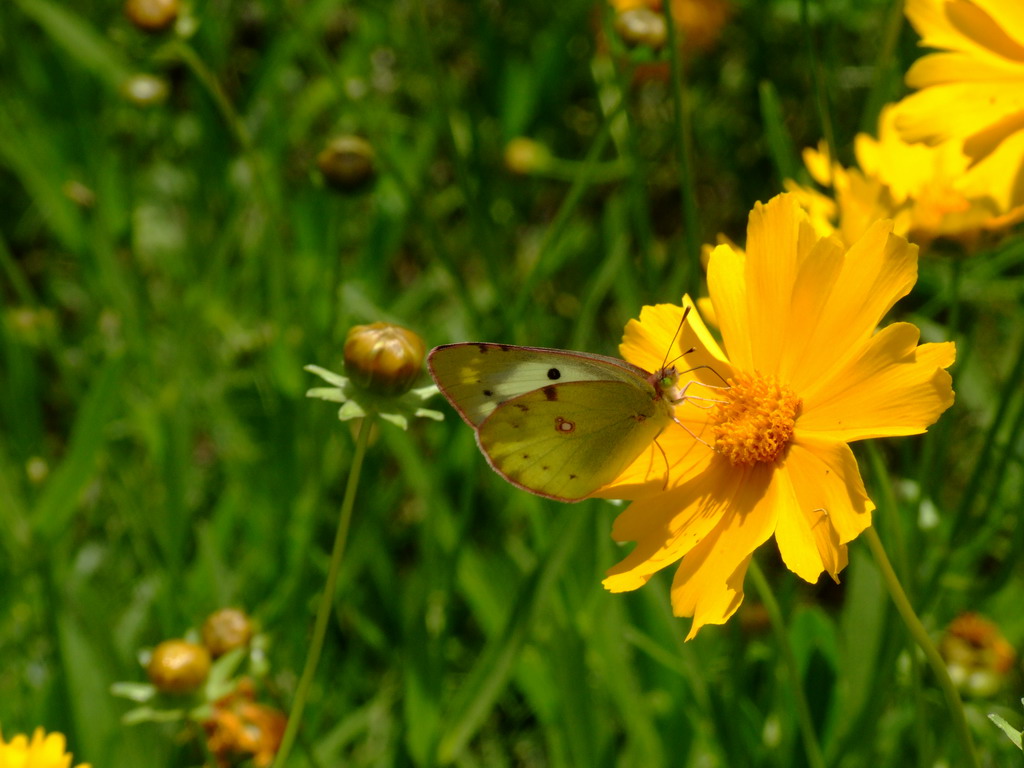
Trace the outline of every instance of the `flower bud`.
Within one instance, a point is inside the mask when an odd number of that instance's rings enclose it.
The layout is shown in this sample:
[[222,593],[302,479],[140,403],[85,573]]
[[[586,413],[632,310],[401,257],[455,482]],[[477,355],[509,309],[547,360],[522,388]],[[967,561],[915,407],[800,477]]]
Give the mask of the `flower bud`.
[[154,650],[147,668],[147,673],[151,681],[161,692],[175,694],[191,693],[200,687],[205,682],[211,666],[210,654],[205,647],[179,639],[172,639],[160,643]]
[[178,16],[180,8],[179,0],[127,0],[124,7],[125,16],[138,28],[147,32],[160,32],[173,25]]
[[244,611],[233,608],[223,608],[209,615],[204,622],[201,631],[204,644],[214,659],[230,651],[248,645],[253,633],[252,623]]
[[615,16],[614,25],[616,31],[625,43],[630,46],[645,45],[655,49],[661,48],[665,44],[667,37],[667,24],[663,15],[647,7],[637,7],[620,12]]
[[345,368],[353,383],[371,393],[390,396],[403,394],[410,389],[420,373],[425,355],[425,346],[421,337],[406,328],[388,323],[379,322],[368,325],[356,326],[349,330],[344,347]]
[[161,78],[150,74],[140,73],[132,76],[121,85],[121,94],[136,107],[148,107],[161,104],[167,99],[169,88],[167,82]]
[[326,182],[337,191],[346,192],[356,191],[368,185],[376,175],[373,147],[364,139],[354,135],[341,135],[332,139],[317,157],[317,165]]
[[505,147],[504,160],[506,168],[516,174],[525,175],[544,170],[549,167],[551,159],[550,150],[544,145],[530,138],[521,136],[511,139]]

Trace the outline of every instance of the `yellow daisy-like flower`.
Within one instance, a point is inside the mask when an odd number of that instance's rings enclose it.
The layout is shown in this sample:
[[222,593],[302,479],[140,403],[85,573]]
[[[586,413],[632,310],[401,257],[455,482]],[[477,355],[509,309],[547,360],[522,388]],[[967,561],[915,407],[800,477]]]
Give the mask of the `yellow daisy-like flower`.
[[[64,735],[56,732],[46,735],[42,728],[37,728],[34,733],[30,742],[25,735],[16,735],[10,742],[6,742],[0,733],[0,768],[71,768],[72,755],[65,751],[66,743]],[[75,768],[90,768],[89,764],[80,764]]]
[[974,161],[984,158],[1009,140],[1016,148],[1014,155],[1019,162],[1024,146],[1024,5],[1017,0],[908,0],[905,11],[908,18],[921,37],[920,45],[941,50],[920,58],[907,72],[906,83],[920,91],[900,101],[898,126],[908,141],[925,141],[934,144],[955,138],[965,143],[965,151]]
[[998,190],[1009,190],[1008,184],[1001,184],[993,172],[998,171],[1008,182],[1010,171],[985,164],[973,168],[958,141],[948,141],[936,146],[907,143],[896,128],[896,112],[891,105],[881,112],[878,139],[866,134],[858,134],[854,143],[859,168],[846,169],[838,164],[830,164],[827,149],[822,145],[817,151],[809,149],[804,152],[805,163],[815,181],[834,190],[836,202],[830,207],[828,198],[791,180],[786,180],[786,188],[799,195],[816,228],[823,233],[834,225],[845,243],[855,242],[879,218],[892,218],[895,233],[923,244],[941,236],[970,241],[983,231],[1004,228],[1024,218],[1024,197],[1015,205],[1012,195],[999,196]]
[[[860,439],[922,433],[954,402],[950,376],[944,371],[955,359],[953,343],[918,344],[918,328],[901,322],[874,332],[883,315],[914,286],[917,275],[917,247],[891,232],[891,222],[878,222],[848,249],[835,237],[820,237],[793,195],[781,195],[751,212],[745,253],[725,244],[714,248],[708,266],[708,286],[725,350],[717,345],[693,308],[678,340],[680,350],[695,348],[685,359],[687,366],[702,366],[685,375],[694,379],[674,413],[683,424],[672,424],[657,440],[670,462],[667,482],[660,450],[645,452],[621,477],[594,495],[634,500],[615,522],[612,534],[617,541],[637,541],[635,549],[609,572],[603,584],[613,592],[633,590],[647,582],[655,572],[681,559],[671,588],[675,614],[692,617],[691,639],[702,625],[724,623],[743,601],[743,580],[754,550],[774,535],[785,564],[810,583],[826,571],[835,579],[847,562],[847,544],[870,525],[872,508],[849,443]],[[680,306],[645,307],[639,320],[628,323],[620,350],[625,359],[650,371],[660,367],[683,314]]]

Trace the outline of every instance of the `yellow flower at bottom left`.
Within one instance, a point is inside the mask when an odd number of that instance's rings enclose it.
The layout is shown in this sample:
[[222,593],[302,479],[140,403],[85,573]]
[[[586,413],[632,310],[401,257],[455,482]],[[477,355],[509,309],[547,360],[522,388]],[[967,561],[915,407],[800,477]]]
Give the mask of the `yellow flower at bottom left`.
[[[66,741],[63,734],[55,732],[47,735],[42,728],[37,728],[30,741],[25,735],[19,734],[13,737],[10,742],[5,741],[0,731],[0,768],[71,768],[72,755],[65,751]],[[90,764],[80,764],[75,768],[91,768]]]

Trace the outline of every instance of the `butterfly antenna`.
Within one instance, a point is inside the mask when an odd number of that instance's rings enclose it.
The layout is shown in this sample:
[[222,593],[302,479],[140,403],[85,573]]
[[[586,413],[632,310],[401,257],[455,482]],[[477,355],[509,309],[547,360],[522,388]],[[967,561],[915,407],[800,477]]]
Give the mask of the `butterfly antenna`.
[[[670,364],[668,359],[675,341],[679,336],[685,323],[691,308],[690,306],[686,306],[676,330],[666,350],[666,353],[661,366],[662,371]],[[675,358],[670,362],[674,362],[684,355],[693,351],[693,347]]]
[[[704,364],[702,365],[696,366],[685,371],[680,372],[679,375],[682,376],[686,374],[697,370],[706,369],[710,371],[722,381],[726,388],[730,387],[728,381],[712,366]],[[709,387],[713,385],[704,384],[704,385]]]

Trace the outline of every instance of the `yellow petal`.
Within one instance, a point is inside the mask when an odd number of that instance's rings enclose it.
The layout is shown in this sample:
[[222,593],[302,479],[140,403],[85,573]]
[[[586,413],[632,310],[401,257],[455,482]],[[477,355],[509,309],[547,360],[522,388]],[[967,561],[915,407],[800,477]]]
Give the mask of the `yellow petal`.
[[719,328],[730,362],[739,369],[749,370],[753,367],[750,343],[746,330],[749,326],[747,314],[747,291],[745,275],[746,256],[743,252],[728,245],[719,245],[713,251],[709,260],[707,278],[710,298],[715,310],[715,316],[719,323]]
[[813,348],[815,319],[823,314],[844,264],[845,250],[837,237],[828,237],[818,241],[794,277],[785,324],[777,328],[784,345],[780,353],[780,361],[775,372],[783,382],[799,381],[797,373],[816,355]]
[[817,440],[800,440],[791,444],[779,482],[789,482],[794,502],[781,510],[776,532],[776,538],[782,558],[789,568],[807,581],[815,582],[823,569],[835,579],[846,563],[846,544],[869,526],[874,506],[866,494],[854,456],[847,445]]
[[860,347],[847,364],[817,386],[810,386],[803,390],[803,411],[796,423],[797,433],[844,442],[874,437],[916,434],[925,431],[953,402],[951,378],[943,369],[951,365],[955,357],[955,347],[952,342],[917,346],[920,331],[909,323],[896,323],[882,330]]
[[[1005,140],[987,157],[976,164],[956,181],[956,189],[969,198],[979,200],[991,200],[993,210],[1001,216],[1013,215],[1020,206],[1024,205],[1024,174],[1021,170],[1024,153],[1024,131],[1020,131]],[[989,226],[1006,226],[1002,223],[989,223]]]
[[[936,143],[950,139],[969,137],[1005,118],[1012,118],[1024,110],[1024,88],[1008,88],[1002,83],[965,83],[954,82],[928,87],[905,98],[897,106],[896,126],[907,141],[926,141]],[[908,74],[908,83],[914,71],[913,66]]]
[[[666,475],[676,484],[684,478],[703,470],[714,455],[713,450],[708,444],[713,443],[713,438],[706,434],[708,430],[706,419],[699,421],[681,418],[690,430],[689,432],[678,424],[672,423],[658,436],[656,443],[646,450],[613,482],[594,492],[591,496],[597,498],[635,500],[667,490]],[[693,406],[677,405],[677,411]],[[694,437],[704,439],[704,444]]]
[[975,4],[991,17],[994,22],[1024,50],[1024,4],[1010,0],[973,0]]
[[777,373],[789,340],[786,330],[798,327],[801,333],[806,333],[806,319],[794,317],[792,302],[797,273],[820,239],[795,195],[785,194],[777,196],[764,205],[756,204],[750,215],[746,247],[746,288],[749,343],[752,351],[752,368],[763,373]]
[[704,624],[723,624],[738,608],[743,598],[743,580],[752,553],[771,536],[775,528],[779,506],[778,485],[772,481],[773,467],[762,466],[747,472],[750,484],[755,486],[757,493],[752,494],[743,488],[737,489],[733,507],[718,526],[684,557],[673,579],[672,592],[673,612],[679,616],[693,616],[693,621],[687,639],[691,639]]
[[809,333],[808,353],[788,379],[788,384],[804,398],[823,381],[830,379],[870,336],[883,316],[897,300],[908,293],[917,278],[917,247],[890,233],[891,223],[882,221],[875,223],[846,253],[839,276],[827,283],[823,279],[822,291],[831,287],[818,315],[805,317]]
[[1021,30],[1019,4],[1011,0],[907,0],[906,15],[922,38],[920,43],[923,47],[938,48],[969,52],[979,55],[993,55],[1012,60],[1024,60],[1024,48],[1020,42],[1006,33],[1011,29]]
[[[676,362],[676,368],[683,369],[699,366],[715,366],[724,362],[725,356],[703,322],[690,297],[684,295],[682,307],[665,304],[643,307],[639,320],[630,320],[627,324],[619,349],[622,358],[648,371],[657,371],[665,361],[673,359],[690,349],[694,349]],[[696,375],[699,379],[709,375],[708,381],[721,383],[718,377],[705,372]],[[688,305],[690,312],[684,325],[680,328],[683,312]]]
[[719,454],[712,454],[704,470],[690,477],[681,485],[655,497],[635,501],[615,520],[612,535],[616,541],[637,541],[637,546],[626,558],[609,570],[603,584],[609,591],[618,592],[636,589],[646,583],[655,572],[677,561],[707,537],[725,518],[727,527],[736,525],[749,517],[768,487],[771,474],[770,468],[760,467],[738,470]]

